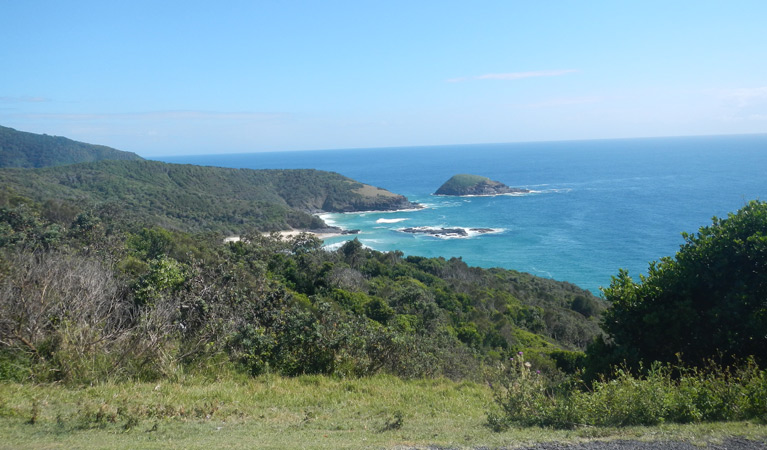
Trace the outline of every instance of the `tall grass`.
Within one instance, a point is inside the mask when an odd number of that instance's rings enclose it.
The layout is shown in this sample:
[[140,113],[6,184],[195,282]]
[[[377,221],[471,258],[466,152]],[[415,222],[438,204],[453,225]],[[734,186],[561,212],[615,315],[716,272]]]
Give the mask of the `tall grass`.
[[501,430],[513,425],[544,426],[565,429],[583,425],[608,426],[655,425],[665,423],[680,423],[749,420],[767,421],[767,371],[761,369],[751,360],[735,368],[725,367],[712,363],[707,368],[681,368],[666,364],[653,364],[641,377],[621,368],[616,368],[612,377],[594,382],[590,388],[573,380],[553,386],[527,362],[521,353],[504,366],[494,389],[495,402],[501,409],[487,415],[490,428]]
[[585,427],[574,430],[533,427],[513,427],[504,432],[495,432],[485,426],[487,406],[492,403],[492,391],[487,385],[438,379],[402,379],[387,375],[359,378],[306,375],[289,378],[271,374],[249,377],[232,370],[219,370],[213,373],[179,375],[174,381],[148,382],[104,382],[91,385],[43,384],[0,382],[0,448],[95,448],[135,449],[142,448],[244,448],[326,448],[511,448],[537,442],[580,442],[585,439],[639,439],[682,440],[702,445],[735,436],[763,441],[767,427],[744,422],[708,424],[664,425],[651,428],[637,427]]

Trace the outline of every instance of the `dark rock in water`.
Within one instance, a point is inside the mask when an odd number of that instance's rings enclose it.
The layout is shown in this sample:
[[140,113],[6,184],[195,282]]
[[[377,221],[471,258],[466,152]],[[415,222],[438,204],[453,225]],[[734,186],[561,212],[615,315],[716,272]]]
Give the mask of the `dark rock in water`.
[[433,195],[460,196],[488,196],[508,194],[516,194],[529,193],[530,190],[519,188],[512,188],[502,183],[490,179],[486,177],[476,175],[460,174],[454,176],[440,187]]
[[421,227],[410,227],[401,229],[397,231],[414,234],[422,234],[436,237],[455,238],[467,237],[470,236],[469,231],[479,234],[490,233],[496,232],[497,230],[490,228],[472,228],[468,229],[459,227],[451,228]]
[[495,229],[489,228],[471,228],[470,231],[476,232],[480,234],[487,233],[491,233],[496,231]]
[[439,236],[440,235],[449,235],[468,236],[468,232],[462,228],[439,228],[417,227],[410,227],[399,230],[406,233],[419,234],[423,234]]
[[310,232],[318,234],[332,234],[349,235],[353,235],[361,233],[359,229],[346,230],[339,227],[332,226],[330,227],[318,228],[309,230]]

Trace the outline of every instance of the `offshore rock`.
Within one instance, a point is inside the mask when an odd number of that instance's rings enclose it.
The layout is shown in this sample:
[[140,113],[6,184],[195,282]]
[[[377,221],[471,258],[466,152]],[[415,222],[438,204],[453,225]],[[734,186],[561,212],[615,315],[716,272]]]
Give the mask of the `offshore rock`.
[[526,189],[510,187],[500,182],[492,180],[483,176],[464,174],[459,174],[454,176],[440,187],[433,195],[456,196],[484,196],[509,195],[529,193],[531,191]]

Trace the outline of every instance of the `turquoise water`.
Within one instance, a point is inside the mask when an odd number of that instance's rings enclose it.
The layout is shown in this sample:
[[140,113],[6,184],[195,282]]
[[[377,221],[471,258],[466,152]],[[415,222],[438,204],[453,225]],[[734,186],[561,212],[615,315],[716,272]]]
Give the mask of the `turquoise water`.
[[[383,251],[398,249],[409,255],[460,257],[473,266],[509,268],[570,282],[597,293],[600,286],[607,286],[619,268],[627,268],[633,276],[646,272],[649,262],[675,253],[682,242],[681,231],[692,232],[710,223],[712,216],[723,216],[742,207],[750,199],[767,199],[767,135],[667,138],[398,148],[213,155],[157,158],[162,161],[243,168],[311,168],[334,171],[366,183],[399,193],[427,207],[416,211],[377,213],[333,214],[323,216],[327,222],[346,228],[362,230],[357,236],[364,245]],[[453,198],[430,195],[455,173],[470,173],[487,176],[511,186],[528,188],[534,192],[519,196]],[[450,239],[404,233],[398,229],[415,226],[493,228],[497,232]],[[349,238],[333,238],[325,242],[331,247]]]

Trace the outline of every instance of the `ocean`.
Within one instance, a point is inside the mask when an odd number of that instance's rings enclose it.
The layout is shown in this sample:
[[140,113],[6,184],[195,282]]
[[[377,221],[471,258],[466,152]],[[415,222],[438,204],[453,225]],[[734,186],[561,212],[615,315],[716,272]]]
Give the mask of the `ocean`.
[[[713,216],[724,217],[754,199],[767,200],[767,134],[752,135],[660,138],[356,149],[182,156],[154,158],[166,162],[239,168],[310,168],[337,172],[361,182],[385,188],[426,206],[415,211],[324,214],[325,222],[348,229],[359,229],[358,239],[368,247],[382,251],[401,250],[407,255],[459,257],[472,266],[508,268],[575,284],[598,295],[600,286],[606,287],[622,267],[634,277],[646,272],[650,261],[674,255],[683,242],[681,232],[693,232],[710,223]],[[482,175],[514,187],[528,188],[531,194],[488,197],[447,197],[431,195],[451,176],[461,173]],[[491,233],[471,233],[465,237],[439,237],[401,232],[404,227],[489,228]],[[355,236],[334,238],[324,241],[330,249]]]

